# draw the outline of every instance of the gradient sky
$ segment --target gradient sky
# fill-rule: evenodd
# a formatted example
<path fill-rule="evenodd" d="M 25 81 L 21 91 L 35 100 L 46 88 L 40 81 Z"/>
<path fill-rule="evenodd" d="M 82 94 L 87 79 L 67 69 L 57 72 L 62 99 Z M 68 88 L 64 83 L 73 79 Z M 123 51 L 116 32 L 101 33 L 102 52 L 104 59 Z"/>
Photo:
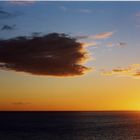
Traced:
<path fill-rule="evenodd" d="M 139 56 L 140 50 L 140 2 L 34 2 L 0 2 L 0 40 L 13 38 L 19 36 L 29 36 L 35 32 L 41 32 L 43 35 L 54 32 L 68 34 L 87 46 L 85 49 L 90 53 L 90 60 L 83 65 L 93 68 L 84 75 L 78 76 L 62 77 L 50 76 L 44 75 L 40 76 L 22 72 L 17 72 L 10 70 L 0 70 L 0 110 L 140 110 L 140 54 Z"/>

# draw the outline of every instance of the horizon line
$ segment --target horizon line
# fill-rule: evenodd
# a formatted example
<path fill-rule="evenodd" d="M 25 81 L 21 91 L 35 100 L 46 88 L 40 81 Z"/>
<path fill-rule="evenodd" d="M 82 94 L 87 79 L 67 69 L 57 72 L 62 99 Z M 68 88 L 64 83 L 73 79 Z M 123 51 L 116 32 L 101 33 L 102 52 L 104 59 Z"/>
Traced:
<path fill-rule="evenodd" d="M 140 112 L 140 110 L 0 110 L 0 112 Z"/>

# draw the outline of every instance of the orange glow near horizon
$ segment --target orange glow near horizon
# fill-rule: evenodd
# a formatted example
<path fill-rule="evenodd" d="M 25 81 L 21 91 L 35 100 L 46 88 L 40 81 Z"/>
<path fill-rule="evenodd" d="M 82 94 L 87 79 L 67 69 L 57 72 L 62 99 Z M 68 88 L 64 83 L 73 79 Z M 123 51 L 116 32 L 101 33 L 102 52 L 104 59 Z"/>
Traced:
<path fill-rule="evenodd" d="M 102 111 L 109 110 L 113 111 L 122 110 L 140 110 L 140 2 L 100 2 L 96 1 L 74 2 L 54 2 L 50 1 L 20 2 L 16 2 L 0 1 L 0 87 L 0 111 Z"/>
<path fill-rule="evenodd" d="M 0 104 L 1 102 L 0 110 L 2 111 L 6 110 L 17 111 L 34 111 L 36 110 L 45 111 L 90 111 L 117 110 L 140 110 L 140 106 L 139 101 L 140 97 L 139 92 L 139 81 L 134 79 L 122 78 L 123 79 L 118 78 L 97 76 L 91 77 L 92 73 L 91 73 L 82 77 L 76 78 L 50 78 L 49 80 L 43 77 L 37 77 L 32 81 L 33 76 L 18 75 L 16 81 L 22 77 L 24 79 L 21 83 L 17 83 L 18 85 L 16 91 L 13 87 L 13 85 L 9 85 L 9 89 L 2 89 L 5 94 L 1 95 Z M 11 97 L 7 98 L 7 96 L 10 91 L 11 93 Z M 14 72 L 11 76 L 15 76 Z M 127 89 L 126 85 L 129 85 Z M 39 84 L 41 86 L 36 86 Z M 3 88 L 7 85 L 3 86 Z M 11 83 L 11 81 L 8 82 Z M 7 84 L 9 83 L 4 83 Z"/>

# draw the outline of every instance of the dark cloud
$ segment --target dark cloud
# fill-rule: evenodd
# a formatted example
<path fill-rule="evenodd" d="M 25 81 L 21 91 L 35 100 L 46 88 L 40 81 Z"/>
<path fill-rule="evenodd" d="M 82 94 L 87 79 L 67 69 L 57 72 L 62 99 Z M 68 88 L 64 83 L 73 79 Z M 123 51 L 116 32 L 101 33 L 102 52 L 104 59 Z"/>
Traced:
<path fill-rule="evenodd" d="M 24 14 L 22 13 L 17 11 L 15 12 L 9 12 L 4 10 L 0 8 L 0 19 L 6 19 L 4 18 L 8 19 L 6 18 L 11 18 Z"/>
<path fill-rule="evenodd" d="M 1 30 L 9 30 L 10 31 L 15 29 L 16 25 L 11 25 L 13 26 L 7 25 L 3 25 L 1 28 Z"/>
<path fill-rule="evenodd" d="M 32 35 L 34 37 L 38 37 L 43 33 L 39 32 L 33 32 Z"/>
<path fill-rule="evenodd" d="M 7 18 L 15 16 L 11 13 L 3 10 L 2 10 L 0 10 L 0 18 Z"/>
<path fill-rule="evenodd" d="M 85 73 L 85 71 L 89 69 L 85 66 L 82 65 L 82 62 L 87 59 L 87 53 L 82 43 L 77 42 L 76 39 L 72 38 L 69 36 L 65 34 L 52 33 L 47 35 L 41 36 L 37 36 L 25 37 L 25 36 L 7 40 L 0 40 L 0 68 L 2 69 L 9 70 L 13 70 L 17 71 L 26 72 L 38 75 L 43 75 L 62 76 L 70 76 L 81 75 Z"/>
<path fill-rule="evenodd" d="M 74 38 L 79 39 L 87 39 L 91 37 L 88 35 L 79 35 Z"/>
<path fill-rule="evenodd" d="M 137 71 L 134 75 L 134 76 L 139 77 L 140 77 L 140 71 Z"/>
<path fill-rule="evenodd" d="M 118 46 L 116 47 L 123 48 L 127 47 L 127 43 L 125 42 L 120 42 L 116 45 Z"/>
<path fill-rule="evenodd" d="M 120 72 L 127 72 L 131 70 L 131 67 L 127 67 L 129 68 L 116 68 L 111 71 L 113 72 L 117 72 L 115 73 Z"/>

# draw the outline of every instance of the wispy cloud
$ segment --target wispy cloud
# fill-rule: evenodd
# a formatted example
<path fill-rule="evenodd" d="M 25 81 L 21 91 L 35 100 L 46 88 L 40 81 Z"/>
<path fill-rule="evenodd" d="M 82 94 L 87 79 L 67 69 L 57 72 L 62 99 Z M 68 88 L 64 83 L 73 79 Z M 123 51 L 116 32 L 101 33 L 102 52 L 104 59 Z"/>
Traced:
<path fill-rule="evenodd" d="M 140 12 L 138 12 L 134 15 L 137 17 L 140 17 Z"/>
<path fill-rule="evenodd" d="M 58 7 L 60 8 L 60 10 L 65 12 L 66 10 L 67 12 L 67 7 L 63 6 Z"/>
<path fill-rule="evenodd" d="M 136 27 L 139 28 L 140 26 L 140 24 L 137 24 Z"/>
<path fill-rule="evenodd" d="M 113 36 L 113 32 L 103 32 L 98 34 L 92 35 L 79 35 L 75 37 L 78 39 L 91 39 L 98 40 L 105 39 L 109 38 Z"/>
<path fill-rule="evenodd" d="M 93 12 L 91 11 L 93 10 L 89 9 L 83 8 L 85 9 L 79 9 L 79 12 L 82 13 L 87 13 L 88 14 Z"/>
<path fill-rule="evenodd" d="M 14 38 L 6 40 L 0 40 L 0 64 L 1 62 L 0 68 L 4 70 L 13 70 L 21 72 L 25 72 L 37 75 L 43 75 L 62 76 L 72 76 L 81 75 L 85 73 L 89 68 L 83 65 L 82 65 L 88 58 L 88 53 L 82 43 L 78 42 L 77 41 L 76 39 L 69 36 L 65 34 L 53 33 L 51 33 L 46 35 L 40 36 L 24 37 L 26 36 Z"/>
<path fill-rule="evenodd" d="M 112 37 L 113 33 L 114 32 L 102 32 L 104 33 L 97 34 L 94 36 L 92 37 L 95 39 L 106 39 Z"/>
<path fill-rule="evenodd" d="M 123 48 L 127 47 L 127 43 L 125 42 L 119 42 L 116 46 L 119 48 Z"/>
<path fill-rule="evenodd" d="M 140 68 L 139 71 L 137 71 L 134 75 L 135 77 L 139 77 L 140 79 Z"/>
<path fill-rule="evenodd" d="M 75 38 L 78 39 L 89 39 L 93 36 L 92 35 L 88 35 L 80 34 L 81 35 L 76 35 Z"/>
<path fill-rule="evenodd" d="M 68 11 L 71 12 L 80 13 L 87 14 L 92 13 L 92 10 L 90 9 L 85 8 L 77 9 L 71 9 L 65 6 L 61 6 L 57 7 L 62 11 L 64 12 Z"/>
<path fill-rule="evenodd" d="M 125 48 L 127 47 L 127 43 L 125 42 L 114 43 L 108 42 L 110 43 L 106 43 L 105 46 L 110 47 Z"/>
<path fill-rule="evenodd" d="M 30 4 L 34 4 L 36 1 L 31 0 L 33 1 L 30 0 L 26 0 L 22 1 L 18 0 L 12 0 L 8 1 L 10 4 L 19 5 L 20 6 L 24 6 Z"/>
<path fill-rule="evenodd" d="M 18 12 L 12 12 L 6 11 L 2 9 L 0 9 L 0 19 L 4 19 L 11 18 L 22 15 L 24 13 Z"/>
<path fill-rule="evenodd" d="M 110 43 L 106 43 L 105 46 L 110 47 L 114 47 L 116 45 L 114 43 L 108 42 Z"/>
<path fill-rule="evenodd" d="M 90 46 L 97 46 L 95 47 L 103 46 L 111 48 L 111 47 L 113 48 L 117 47 L 115 48 L 125 48 L 127 47 L 127 43 L 123 41 L 116 43 L 109 42 L 107 43 L 102 42 L 102 40 L 110 38 L 113 36 L 114 32 L 103 32 L 101 33 L 93 35 L 95 34 L 92 35 L 91 33 L 90 35 L 82 34 L 76 35 L 75 38 L 79 40 L 83 40 L 88 43 L 85 43 L 85 45 Z M 96 42 L 99 40 L 100 40 L 100 46 L 99 43 Z"/>
<path fill-rule="evenodd" d="M 109 71 L 103 69 L 102 71 L 101 69 L 101 74 L 105 76 L 120 76 L 118 77 L 122 76 L 120 77 L 124 76 L 122 77 L 127 76 L 135 78 L 140 78 L 140 64 L 133 64 L 131 65 L 130 65 L 126 67 L 118 67 L 113 69 Z"/>
<path fill-rule="evenodd" d="M 15 24 L 13 25 L 3 25 L 1 28 L 2 31 L 6 30 L 10 31 L 15 29 L 16 25 Z"/>
<path fill-rule="evenodd" d="M 100 45 L 96 42 L 85 42 L 81 44 L 85 47 L 88 47 L 93 46 L 98 47 Z"/>
<path fill-rule="evenodd" d="M 13 17 L 13 14 L 4 10 L 1 10 L 0 8 L 0 18 L 6 18 Z"/>

